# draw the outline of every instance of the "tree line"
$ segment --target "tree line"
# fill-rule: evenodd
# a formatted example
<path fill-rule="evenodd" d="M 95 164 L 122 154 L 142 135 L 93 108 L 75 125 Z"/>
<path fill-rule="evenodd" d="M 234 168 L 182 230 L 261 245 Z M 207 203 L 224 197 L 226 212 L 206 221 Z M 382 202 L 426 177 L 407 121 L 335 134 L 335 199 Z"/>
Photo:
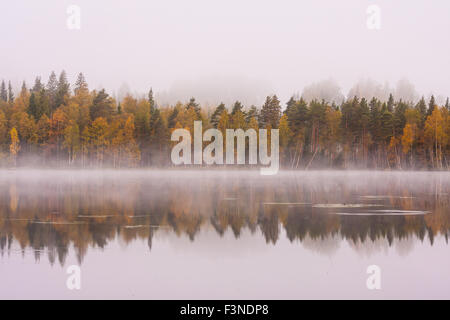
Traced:
<path fill-rule="evenodd" d="M 330 102 L 315 100 L 307 101 L 301 97 L 291 97 L 284 108 L 276 95 L 268 96 L 262 106 L 244 106 L 238 101 L 228 107 L 222 103 L 214 108 L 202 108 L 193 97 L 185 103 L 179 102 L 174 105 L 157 105 L 151 88 L 146 97 L 135 97 L 129 94 L 118 102 L 104 90 L 90 90 L 83 74 L 79 74 L 73 87 L 69 84 L 66 73 L 62 71 L 58 78 L 53 71 L 45 85 L 38 76 L 30 89 L 24 82 L 19 93 L 15 94 L 10 82 L 2 81 L 0 87 L 0 164 L 4 166 L 37 165 L 92 167 L 158 167 L 171 166 L 170 151 L 174 143 L 170 139 L 171 132 L 178 127 L 193 131 L 194 120 L 202 121 L 204 130 L 214 127 L 225 133 L 225 129 L 280 129 L 280 162 L 284 169 L 333 168 L 416 169 L 447 169 L 449 165 L 450 137 L 450 106 L 448 98 L 444 106 L 438 106 L 433 95 L 428 102 L 423 97 L 416 103 L 394 99 L 392 93 L 387 101 L 352 97 L 341 102 Z"/>

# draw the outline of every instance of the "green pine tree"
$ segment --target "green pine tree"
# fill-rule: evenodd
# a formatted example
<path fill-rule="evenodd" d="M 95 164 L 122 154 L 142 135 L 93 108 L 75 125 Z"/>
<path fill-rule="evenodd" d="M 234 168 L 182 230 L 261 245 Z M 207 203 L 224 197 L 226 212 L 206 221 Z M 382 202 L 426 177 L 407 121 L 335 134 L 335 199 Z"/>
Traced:
<path fill-rule="evenodd" d="M 39 92 L 45 87 L 42 84 L 41 79 L 40 77 L 36 77 L 35 80 L 34 85 L 31 90 L 34 92 Z"/>
<path fill-rule="evenodd" d="M 243 108 L 244 108 L 242 104 L 238 101 L 237 100 L 233 106 L 232 110 L 231 115 L 234 115 L 239 111 L 243 113 L 244 113 Z"/>
<path fill-rule="evenodd" d="M 3 79 L 0 86 L 0 100 L 4 101 L 5 103 L 8 99 L 8 96 L 6 88 L 5 82 Z"/>
<path fill-rule="evenodd" d="M 55 108 L 57 108 L 61 105 L 64 104 L 66 96 L 70 95 L 70 85 L 68 82 L 66 72 L 63 70 L 60 74 L 57 87 L 57 90 L 55 102 Z"/>
<path fill-rule="evenodd" d="M 435 100 L 435 99 L 434 95 L 432 95 L 429 102 L 428 107 L 427 115 L 430 116 L 433 112 L 436 105 Z"/>
<path fill-rule="evenodd" d="M 155 103 L 153 95 L 153 91 L 151 87 L 148 94 L 148 100 L 150 107 L 150 113 L 151 115 L 154 111 L 155 107 Z"/>
<path fill-rule="evenodd" d="M 189 102 L 186 106 L 186 109 L 190 109 L 192 108 L 196 112 L 198 119 L 201 119 L 201 110 L 199 104 L 197 103 L 196 102 L 194 97 L 192 97 Z"/>
<path fill-rule="evenodd" d="M 252 118 L 258 120 L 260 115 L 259 112 L 258 108 L 256 106 L 252 105 L 246 114 L 245 119 L 246 123 L 249 124 Z"/>
<path fill-rule="evenodd" d="M 56 75 L 54 71 L 52 71 L 46 86 L 46 91 L 49 99 L 51 111 L 52 110 L 53 112 L 56 108 L 56 102 L 58 86 L 58 81 Z"/>
<path fill-rule="evenodd" d="M 217 128 L 222 112 L 226 109 L 224 104 L 222 103 L 220 103 L 214 111 L 211 117 L 211 123 L 215 129 L 216 128 Z"/>
<path fill-rule="evenodd" d="M 97 93 L 94 98 L 91 106 L 90 107 L 90 112 L 91 120 L 93 121 L 99 117 L 108 118 L 111 116 L 114 111 L 114 108 L 112 98 L 106 93 L 104 89 L 103 89 Z"/>
<path fill-rule="evenodd" d="M 270 126 L 272 128 L 278 128 L 280 117 L 281 119 L 281 107 L 280 102 L 275 94 L 272 97 L 268 96 L 261 110 L 261 126 L 264 127 Z"/>
<path fill-rule="evenodd" d="M 76 80 L 75 85 L 74 92 L 76 95 L 82 92 L 87 92 L 89 91 L 87 83 L 83 74 L 84 73 L 79 73 Z"/>
<path fill-rule="evenodd" d="M 174 128 L 176 124 L 176 119 L 178 115 L 179 111 L 180 110 L 176 107 L 174 107 L 168 118 L 168 127 L 170 128 Z"/>
<path fill-rule="evenodd" d="M 422 130 L 423 130 L 427 115 L 427 108 L 424 97 L 422 95 L 422 97 L 416 105 L 415 108 L 419 113 L 421 118 L 420 124 L 419 125 Z"/>
<path fill-rule="evenodd" d="M 387 106 L 387 110 L 391 113 L 395 112 L 394 111 L 394 106 L 395 102 L 392 94 L 390 94 L 388 99 Z"/>
<path fill-rule="evenodd" d="M 12 88 L 11 83 L 9 80 L 8 85 L 8 102 L 12 103 L 12 101 L 13 103 L 15 98 Z"/>
<path fill-rule="evenodd" d="M 36 121 L 40 119 L 44 115 L 49 116 L 50 114 L 50 105 L 49 101 L 48 96 L 45 89 L 43 87 L 40 92 L 32 92 L 29 100 L 29 104 L 28 108 L 27 113 L 35 119 Z"/>

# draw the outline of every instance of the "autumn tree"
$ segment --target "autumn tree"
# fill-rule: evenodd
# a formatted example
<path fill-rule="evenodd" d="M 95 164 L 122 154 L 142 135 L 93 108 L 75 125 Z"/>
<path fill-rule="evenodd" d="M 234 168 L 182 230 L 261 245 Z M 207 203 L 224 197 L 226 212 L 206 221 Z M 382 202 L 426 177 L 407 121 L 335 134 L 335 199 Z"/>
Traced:
<path fill-rule="evenodd" d="M 219 118 L 219 123 L 218 121 L 217 129 L 222 133 L 223 137 L 226 137 L 226 129 L 230 129 L 229 128 L 230 117 L 227 109 L 225 109 L 221 114 Z M 225 153 L 226 151 L 226 139 L 223 139 L 223 149 Z"/>
<path fill-rule="evenodd" d="M 13 127 L 10 132 L 11 141 L 10 148 L 10 152 L 14 166 L 17 166 L 17 156 L 20 149 L 20 142 L 16 128 Z"/>
<path fill-rule="evenodd" d="M 227 110 L 225 109 L 221 114 L 221 116 L 220 116 L 217 128 L 218 129 L 219 129 L 225 137 L 226 134 L 226 129 L 230 128 L 229 127 L 229 115 Z"/>
<path fill-rule="evenodd" d="M 137 99 L 132 96 L 133 95 L 127 94 L 123 99 L 121 103 L 122 110 L 127 113 L 136 114 L 137 110 Z"/>
<path fill-rule="evenodd" d="M 27 113 L 23 112 L 16 112 L 12 114 L 10 121 L 10 126 L 13 127 L 18 135 L 19 139 L 22 143 L 24 147 L 22 151 L 30 152 L 37 139 L 36 128 L 35 122 L 32 117 L 30 117 Z"/>
<path fill-rule="evenodd" d="M 14 104 L 14 109 L 16 109 L 16 111 L 27 111 L 29 106 L 30 94 L 28 89 L 27 89 L 25 81 L 22 84 L 21 90 L 19 93 L 18 97 L 15 99 Z"/>
<path fill-rule="evenodd" d="M 232 109 L 231 116 L 231 127 L 229 128 L 236 129 L 241 129 L 245 130 L 246 128 L 245 113 L 243 112 L 243 108 L 242 104 L 238 101 L 236 101 Z"/>
<path fill-rule="evenodd" d="M 431 160 L 435 167 L 440 168 L 442 167 L 443 154 L 442 153 L 448 138 L 448 134 L 444 131 L 446 123 L 444 120 L 443 113 L 439 107 L 435 107 L 431 115 L 427 119 L 425 123 L 425 138 L 429 145 L 430 154 Z"/>
<path fill-rule="evenodd" d="M 64 130 L 64 137 L 63 146 L 67 149 L 69 157 L 68 161 L 70 166 L 74 161 L 76 156 L 81 147 L 80 140 L 80 131 L 78 126 L 73 120 L 69 122 L 69 123 Z"/>
<path fill-rule="evenodd" d="M 292 133 L 289 127 L 287 115 L 285 113 L 281 118 L 279 124 L 279 131 L 280 153 L 281 159 L 279 160 L 284 160 L 290 141 L 292 137 Z"/>
<path fill-rule="evenodd" d="M 328 106 L 325 112 L 325 122 L 326 120 L 325 132 L 322 137 L 324 145 L 328 155 L 329 165 L 332 166 L 335 159 L 337 157 L 340 140 L 341 120 L 342 116 L 340 110 L 336 110 L 334 107 Z M 366 143 L 368 143 L 367 140 L 366 138 Z"/>
<path fill-rule="evenodd" d="M 48 146 L 51 151 L 56 155 L 56 161 L 59 162 L 61 158 L 62 143 L 64 140 L 64 131 L 67 125 L 68 121 L 67 117 L 62 108 L 58 108 L 52 115 L 50 119 L 49 137 Z"/>
<path fill-rule="evenodd" d="M 5 148 L 7 144 L 7 134 L 8 128 L 7 119 L 3 111 L 1 109 L 0 112 L 0 158 L 2 158 L 2 155 Z"/>
<path fill-rule="evenodd" d="M 125 148 L 127 159 L 128 166 L 129 166 L 133 167 L 137 165 L 141 157 L 140 152 L 138 145 L 135 140 L 135 130 L 134 121 L 132 117 L 128 117 L 124 127 L 124 138 L 126 142 L 126 148 Z"/>
<path fill-rule="evenodd" d="M 83 74 L 84 73 L 79 73 L 76 80 L 74 90 L 74 96 L 73 98 L 78 105 L 82 108 L 86 109 L 88 112 L 88 108 L 92 101 L 92 96 L 90 95 L 88 85 Z"/>
<path fill-rule="evenodd" d="M 200 105 L 194 100 L 196 99 L 192 97 L 188 103 L 186 105 L 186 109 L 189 110 L 191 109 L 194 110 L 196 114 L 198 119 L 201 119 L 201 112 Z"/>
<path fill-rule="evenodd" d="M 245 114 L 245 119 L 247 123 L 248 125 L 253 117 L 256 120 L 260 119 L 258 118 L 260 117 L 258 108 L 255 106 L 253 104 Z"/>
<path fill-rule="evenodd" d="M 133 167 L 137 165 L 140 159 L 140 152 L 139 147 L 135 139 L 135 130 L 133 116 L 129 116 L 125 122 L 125 123 L 116 122 L 113 126 L 119 125 L 114 131 L 111 142 L 111 146 L 113 149 L 114 157 L 113 162 L 115 167 L 121 167 L 124 162 L 125 165 Z"/>
<path fill-rule="evenodd" d="M 90 141 L 96 155 L 97 166 L 103 166 L 104 155 L 109 144 L 108 137 L 108 124 L 106 119 L 101 117 L 97 117 L 93 122 L 89 133 L 90 137 Z"/>
<path fill-rule="evenodd" d="M 412 164 L 413 145 L 415 138 L 415 130 L 412 124 L 408 123 L 407 123 L 403 130 L 403 134 L 401 138 L 402 148 L 402 150 L 405 155 L 410 154 L 411 156 L 410 160 Z"/>
<path fill-rule="evenodd" d="M 45 115 L 43 115 L 36 124 L 37 136 L 37 142 L 40 147 L 46 151 L 48 151 L 46 149 L 48 146 L 50 131 L 51 126 L 50 125 L 50 119 Z"/>

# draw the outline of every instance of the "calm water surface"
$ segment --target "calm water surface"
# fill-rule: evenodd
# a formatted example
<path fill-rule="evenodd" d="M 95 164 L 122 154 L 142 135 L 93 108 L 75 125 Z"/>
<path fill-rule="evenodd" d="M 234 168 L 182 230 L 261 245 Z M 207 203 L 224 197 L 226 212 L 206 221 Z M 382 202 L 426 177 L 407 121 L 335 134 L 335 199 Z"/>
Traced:
<path fill-rule="evenodd" d="M 201 299 L 222 298 L 226 299 L 381 298 L 450 298 L 450 247 L 447 242 L 450 226 L 450 174 L 445 172 L 372 172 L 350 171 L 282 172 L 275 176 L 260 176 L 259 172 L 231 171 L 8 171 L 0 171 L 0 298 L 102 298 Z M 81 269 L 81 290 L 69 290 L 66 285 L 67 267 L 77 264 Z M 375 264 L 381 268 L 381 290 L 368 290 L 366 268 Z"/>

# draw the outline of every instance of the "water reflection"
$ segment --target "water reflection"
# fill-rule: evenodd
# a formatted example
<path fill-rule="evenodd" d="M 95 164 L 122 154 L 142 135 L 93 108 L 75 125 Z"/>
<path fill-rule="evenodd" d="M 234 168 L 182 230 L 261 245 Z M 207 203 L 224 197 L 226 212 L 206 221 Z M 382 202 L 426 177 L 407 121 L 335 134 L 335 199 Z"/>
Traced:
<path fill-rule="evenodd" d="M 171 233 L 188 236 L 191 241 L 196 241 L 196 235 L 203 229 L 212 229 L 222 237 L 229 229 L 238 239 L 244 230 L 262 233 L 268 246 L 275 243 L 284 235 L 292 242 L 297 241 L 320 252 L 322 247 L 335 247 L 344 239 L 350 241 L 355 250 L 368 250 L 379 243 L 409 243 L 411 238 L 426 239 L 432 244 L 436 235 L 443 234 L 447 238 L 450 227 L 449 197 L 450 175 L 446 173 L 364 172 L 283 172 L 273 177 L 259 176 L 258 172 L 194 171 L 3 171 L 0 176 L 0 252 L 4 259 L 17 243 L 25 255 L 31 250 L 38 261 L 45 253 L 52 264 L 58 260 L 63 266 L 70 247 L 74 248 L 80 264 L 89 247 L 103 248 L 111 241 L 118 238 L 128 244 L 137 239 L 145 239 L 151 251 L 153 237 L 158 233 Z"/>

